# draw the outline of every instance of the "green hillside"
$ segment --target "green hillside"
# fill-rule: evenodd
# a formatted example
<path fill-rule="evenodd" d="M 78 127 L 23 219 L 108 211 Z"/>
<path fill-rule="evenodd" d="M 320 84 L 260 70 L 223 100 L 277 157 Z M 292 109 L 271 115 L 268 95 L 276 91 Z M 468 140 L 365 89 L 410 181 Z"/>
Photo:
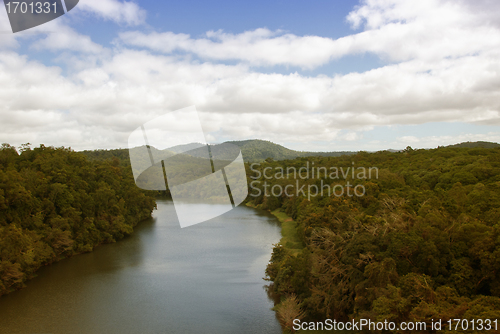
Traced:
<path fill-rule="evenodd" d="M 269 141 L 254 139 L 255 140 L 235 141 L 230 141 L 229 143 L 239 146 L 243 154 L 245 161 L 249 162 L 262 161 L 268 158 L 275 160 L 283 160 L 294 159 L 298 157 L 315 156 L 340 156 L 346 154 L 353 154 L 356 152 L 319 152 L 297 151 L 289 149 L 281 145 L 273 143 Z"/>
<path fill-rule="evenodd" d="M 33 149 L 25 147 L 18 152 L 15 148 L 3 143 L 0 147 L 0 296 L 23 287 L 25 281 L 35 276 L 39 268 L 73 255 L 91 251 L 100 244 L 114 242 L 133 232 L 133 228 L 141 221 L 150 217 L 155 205 L 155 200 L 136 187 L 129 168 L 120 167 L 117 159 L 110 161 L 90 161 L 80 154 L 65 148 L 57 148 L 41 146 Z"/>
<path fill-rule="evenodd" d="M 272 211 L 285 223 L 282 241 L 275 246 L 266 274 L 272 285 L 273 293 L 281 296 L 281 303 L 275 307 L 278 317 L 284 326 L 290 329 L 293 319 L 302 314 L 305 321 L 368 319 L 375 321 L 389 320 L 396 323 L 418 321 L 426 324 L 428 333 L 434 319 L 442 319 L 443 324 L 450 319 L 500 319 L 500 148 L 471 148 L 441 147 L 429 150 L 408 148 L 400 152 L 362 152 L 348 156 L 321 158 L 314 157 L 283 161 L 270 161 L 247 169 L 250 187 L 249 205 Z M 298 238 L 305 247 L 301 248 L 298 242 L 289 241 Z M 472 333 L 465 329 L 456 333 Z"/>
<path fill-rule="evenodd" d="M 447 146 L 447 147 L 456 148 L 493 148 L 500 147 L 500 144 L 492 142 L 479 141 L 475 142 L 471 142 L 467 141 L 469 142 L 464 142 L 452 145 Z"/>

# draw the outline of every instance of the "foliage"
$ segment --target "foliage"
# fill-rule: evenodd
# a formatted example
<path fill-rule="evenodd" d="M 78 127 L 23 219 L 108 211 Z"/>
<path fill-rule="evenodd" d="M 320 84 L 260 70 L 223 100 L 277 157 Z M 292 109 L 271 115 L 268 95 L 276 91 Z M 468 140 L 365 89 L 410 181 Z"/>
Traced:
<path fill-rule="evenodd" d="M 293 159 L 298 157 L 317 156 L 338 156 L 346 154 L 352 154 L 355 152 L 313 152 L 297 151 L 286 148 L 278 144 L 263 140 L 255 140 L 235 141 L 231 141 L 230 143 L 240 147 L 243 157 L 246 162 L 253 162 L 264 161 L 269 158 L 273 160 L 280 160 Z"/>
<path fill-rule="evenodd" d="M 302 319 L 305 313 L 301 309 L 297 297 L 294 295 L 290 295 L 281 302 L 275 309 L 277 313 L 277 316 L 282 326 L 285 330 L 293 332 L 293 323 L 294 319 Z"/>
<path fill-rule="evenodd" d="M 84 155 L 64 148 L 41 147 L 32 149 L 25 145 L 20 154 L 11 146 L 3 143 L 0 153 L 0 295 L 22 287 L 25 281 L 34 276 L 35 272 L 42 266 L 75 254 L 91 251 L 96 246 L 102 243 L 113 242 L 131 233 L 135 225 L 140 221 L 150 217 L 155 204 L 154 199 L 146 195 L 135 186 L 130 170 L 120 167 L 118 159 L 100 162 L 89 162 Z"/>
<path fill-rule="evenodd" d="M 355 155 L 335 157 L 314 157 L 280 161 L 268 161 L 256 167 L 261 174 L 249 169 L 250 181 L 266 181 L 272 185 L 298 185 L 339 185 L 345 189 L 362 184 L 366 190 L 365 196 L 338 196 L 328 193 L 309 198 L 297 193 L 249 197 L 250 204 L 284 211 L 297 222 L 297 233 L 306 247 L 294 257 L 286 244 L 276 244 L 267 272 L 269 279 L 273 281 L 278 293 L 297 296 L 308 321 L 316 321 L 331 318 L 339 320 L 367 318 L 374 320 L 403 321 L 425 321 L 430 323 L 431 319 L 480 318 L 498 316 L 500 297 L 500 148 L 441 148 L 431 150 L 417 150 L 409 148 L 400 152 L 361 152 Z M 378 177 L 356 178 L 350 173 L 335 179 L 322 175 L 306 178 L 275 178 L 265 180 L 262 174 L 264 169 L 310 168 L 315 167 L 378 167 Z"/>

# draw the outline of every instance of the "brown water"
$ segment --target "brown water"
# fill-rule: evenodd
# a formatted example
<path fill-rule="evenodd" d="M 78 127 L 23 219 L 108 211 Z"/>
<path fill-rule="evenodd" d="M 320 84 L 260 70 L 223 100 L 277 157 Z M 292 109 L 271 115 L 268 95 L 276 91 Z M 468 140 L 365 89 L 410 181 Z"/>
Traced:
<path fill-rule="evenodd" d="M 116 243 L 97 247 L 94 252 L 73 257 L 41 269 L 37 277 L 28 282 L 26 288 L 0 298 L 0 333 L 47 333 L 58 334 L 81 333 L 85 334 L 115 333 L 281 333 L 280 327 L 271 308 L 273 306 L 264 289 L 265 282 L 262 278 L 272 250 L 272 244 L 280 240 L 280 229 L 275 219 L 267 213 L 241 206 L 211 221 L 183 229 L 179 227 L 172 202 L 158 200 L 158 210 L 154 212 L 154 218 L 139 225 L 132 236 Z"/>

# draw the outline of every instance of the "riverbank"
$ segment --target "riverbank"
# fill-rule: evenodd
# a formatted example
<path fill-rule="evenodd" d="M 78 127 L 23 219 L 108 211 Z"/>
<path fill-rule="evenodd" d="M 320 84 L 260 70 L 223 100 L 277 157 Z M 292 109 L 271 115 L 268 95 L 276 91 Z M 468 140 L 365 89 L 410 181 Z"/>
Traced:
<path fill-rule="evenodd" d="M 88 161 L 83 155 L 66 148 L 41 147 L 32 149 L 26 147 L 19 151 L 5 143 L 0 149 L 0 251 L 0 296 L 24 288 L 27 281 L 35 277 L 39 269 L 75 255 L 92 251 L 95 247 L 104 243 L 112 243 L 132 233 L 137 223 L 149 217 L 155 206 L 154 198 L 148 196 L 136 186 L 129 169 L 120 166 L 117 161 Z"/>
<path fill-rule="evenodd" d="M 266 270 L 266 274 L 272 282 L 273 275 L 269 273 L 274 271 L 272 264 L 276 257 L 283 257 L 277 254 L 285 254 L 294 258 L 296 258 L 301 255 L 305 248 L 297 232 L 297 222 L 279 208 L 273 211 L 266 210 L 276 217 L 280 223 L 281 229 L 281 238 L 278 244 L 275 245 L 270 263 Z M 278 293 L 279 299 L 278 297 L 279 302 L 274 305 L 273 309 L 276 313 L 276 315 L 280 322 L 284 333 L 290 333 L 289 329 L 290 329 L 294 318 L 300 317 L 302 312 L 294 296 L 279 295 L 278 291 L 274 291 L 274 293 Z M 260 205 L 255 205 L 251 203 L 246 203 L 247 206 L 257 209 L 262 209 Z M 270 288 L 273 289 L 274 281 Z M 302 333 L 300 331 L 296 333 Z"/>
<path fill-rule="evenodd" d="M 150 216 L 140 220 L 135 224 L 133 224 L 127 232 L 122 234 L 119 238 L 104 240 L 85 249 L 64 253 L 54 257 L 44 263 L 32 268 L 32 272 L 23 275 L 20 269 L 22 267 L 14 267 L 16 271 L 10 273 L 12 277 L 17 278 L 20 284 L 14 288 L 6 289 L 2 289 L 2 282 L 0 279 L 0 299 L 2 297 L 23 289 L 27 287 L 28 282 L 37 277 L 40 270 L 53 265 L 59 262 L 84 254 L 90 253 L 95 251 L 95 249 L 101 246 L 118 242 L 130 236 L 134 233 L 134 229 L 141 223 L 146 221 L 152 219 L 151 214 Z M 5 269 L 0 266 L 0 268 L 6 270 Z M 3 272 L 0 270 L 0 274 Z M 2 232 L 1 228 L 0 232 Z"/>
<path fill-rule="evenodd" d="M 250 334 L 258 333 L 281 334 L 282 330 L 272 310 L 273 304 L 263 289 L 262 277 L 270 256 L 272 245 L 281 239 L 280 229 L 274 217 L 247 207 L 239 207 L 210 221 L 187 228 L 180 228 L 173 202 L 168 200 L 157 200 L 158 209 L 153 212 L 153 218 L 138 225 L 131 236 L 115 243 L 99 246 L 92 252 L 73 257 L 43 268 L 35 279 L 29 282 L 27 288 L 0 298 L 0 333 L 106 333 L 113 334 L 136 333 L 165 333 L 178 334 L 191 333 L 220 334 L 227 333 Z M 219 209 L 214 205 L 214 212 Z"/>
<path fill-rule="evenodd" d="M 279 209 L 272 211 L 268 210 L 271 214 L 275 216 L 279 221 L 281 226 L 281 233 L 282 237 L 279 243 L 285 247 L 292 254 L 296 256 L 304 249 L 304 246 L 298 235 L 296 230 L 297 226 L 297 222 L 295 221 L 284 212 Z M 263 209 L 258 205 L 254 205 L 251 203 L 246 203 L 247 206 L 257 209 Z"/>
<path fill-rule="evenodd" d="M 305 247 L 300 238 L 297 232 L 297 222 L 280 209 L 273 210 L 275 211 L 266 210 L 276 217 L 280 223 L 282 237 L 277 245 L 281 245 L 286 253 L 296 257 L 303 253 L 305 251 Z M 284 301 L 288 298 L 281 296 L 279 304 L 278 302 L 272 309 L 277 313 L 278 320 L 279 318 L 281 323 L 283 315 L 280 315 L 280 308 L 284 313 L 286 312 L 283 308 L 287 303 Z M 313 330 L 306 330 L 308 331 L 299 330 L 294 333 L 330 333 L 329 331 Z M 251 203 L 246 203 L 247 206 L 257 209 L 262 209 L 261 205 L 255 205 Z M 283 333 L 291 333 L 282 323 Z M 296 308 L 299 305 L 295 305 L 297 314 L 300 314 L 300 310 Z"/>

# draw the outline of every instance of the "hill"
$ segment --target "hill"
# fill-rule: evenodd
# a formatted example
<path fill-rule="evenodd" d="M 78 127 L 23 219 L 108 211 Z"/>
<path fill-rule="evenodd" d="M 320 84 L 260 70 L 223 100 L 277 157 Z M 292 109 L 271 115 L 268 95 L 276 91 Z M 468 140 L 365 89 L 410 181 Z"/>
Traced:
<path fill-rule="evenodd" d="M 475 142 L 471 142 L 467 141 L 469 142 L 464 142 L 452 145 L 447 146 L 445 147 L 458 148 L 493 148 L 500 147 L 500 144 L 492 142 L 479 141 Z"/>
<path fill-rule="evenodd" d="M 150 217 L 156 205 L 153 197 L 148 196 L 135 185 L 129 169 L 120 167 L 113 161 L 89 161 L 79 153 L 63 148 L 55 148 L 42 146 L 33 149 L 25 148 L 20 152 L 8 144 L 2 144 L 0 148 L 0 296 L 23 287 L 25 281 L 35 276 L 39 268 L 73 255 L 91 251 L 100 244 L 114 242 L 132 233 L 138 222 Z"/>
<path fill-rule="evenodd" d="M 325 156 L 332 157 L 356 153 L 347 151 L 339 152 L 319 152 L 297 151 L 289 149 L 281 145 L 273 143 L 269 141 L 254 139 L 255 140 L 231 141 L 229 143 L 237 146 L 241 149 L 245 162 L 258 162 L 270 158 L 274 160 L 283 160 L 294 159 L 299 157 L 318 156 Z M 106 150 L 82 151 L 90 160 L 99 161 L 116 158 L 124 164 L 129 164 L 129 153 L 128 149 L 115 149 L 111 150 Z M 152 148 L 154 156 L 163 156 L 168 157 L 174 152 L 178 153 L 190 149 L 189 155 L 197 157 L 204 157 L 204 150 L 200 148 L 201 144 L 197 143 L 190 143 L 192 144 L 181 145 L 163 150 L 158 150 Z M 225 146 L 222 144 L 211 145 L 211 151 L 219 156 L 225 156 Z"/>
<path fill-rule="evenodd" d="M 261 162 L 269 158 L 276 161 L 285 160 L 289 160 L 302 157 L 311 157 L 315 156 L 334 157 L 356 154 L 356 152 L 348 151 L 315 152 L 307 151 L 297 151 L 289 149 L 283 146 L 266 140 L 252 139 L 253 140 L 235 141 L 227 142 L 237 146 L 241 149 L 245 162 Z M 130 165 L 129 149 L 114 149 L 108 150 L 81 151 L 92 161 L 101 161 L 116 158 L 124 165 Z M 179 153 L 190 149 L 189 155 L 196 157 L 205 157 L 205 151 L 202 144 L 198 143 L 189 143 L 191 144 L 180 145 L 163 150 L 158 150 L 152 147 L 152 154 L 156 157 L 167 157 L 172 155 L 172 153 Z M 475 142 L 465 142 L 447 146 L 449 148 L 493 148 L 500 147 L 500 144 L 491 142 L 479 141 Z M 227 147 L 222 144 L 211 145 L 211 151 L 219 157 L 232 156 L 229 152 L 225 152 Z M 399 152 L 399 150 L 386 150 L 390 152 Z"/>
<path fill-rule="evenodd" d="M 354 154 L 357 152 L 350 152 L 346 151 L 338 152 L 321 152 L 299 151 L 292 150 L 278 144 L 263 140 L 253 139 L 254 140 L 236 141 L 230 141 L 230 143 L 240 147 L 246 162 L 263 161 L 268 158 L 275 160 L 285 160 L 294 159 L 299 157 L 318 156 L 327 156 L 331 157 L 335 156 L 339 156 L 347 154 Z"/>
<path fill-rule="evenodd" d="M 301 313 L 304 321 L 313 323 L 322 319 L 389 319 L 396 323 L 415 321 L 425 323 L 429 330 L 433 319 L 500 319 L 500 166 L 500 148 L 469 148 L 441 147 L 436 149 L 405 150 L 401 152 L 360 152 L 354 155 L 325 158 L 296 159 L 292 161 L 269 161 L 248 170 L 250 188 L 249 205 L 273 211 L 282 221 L 282 239 L 275 247 L 265 275 L 272 283 L 272 292 L 281 302 L 273 308 L 286 328 Z M 285 178 L 265 176 L 275 172 L 291 169 L 312 171 L 316 174 L 305 173 L 305 178 L 288 172 Z M 376 173 L 343 173 L 351 168 L 365 171 L 376 167 Z"/>

